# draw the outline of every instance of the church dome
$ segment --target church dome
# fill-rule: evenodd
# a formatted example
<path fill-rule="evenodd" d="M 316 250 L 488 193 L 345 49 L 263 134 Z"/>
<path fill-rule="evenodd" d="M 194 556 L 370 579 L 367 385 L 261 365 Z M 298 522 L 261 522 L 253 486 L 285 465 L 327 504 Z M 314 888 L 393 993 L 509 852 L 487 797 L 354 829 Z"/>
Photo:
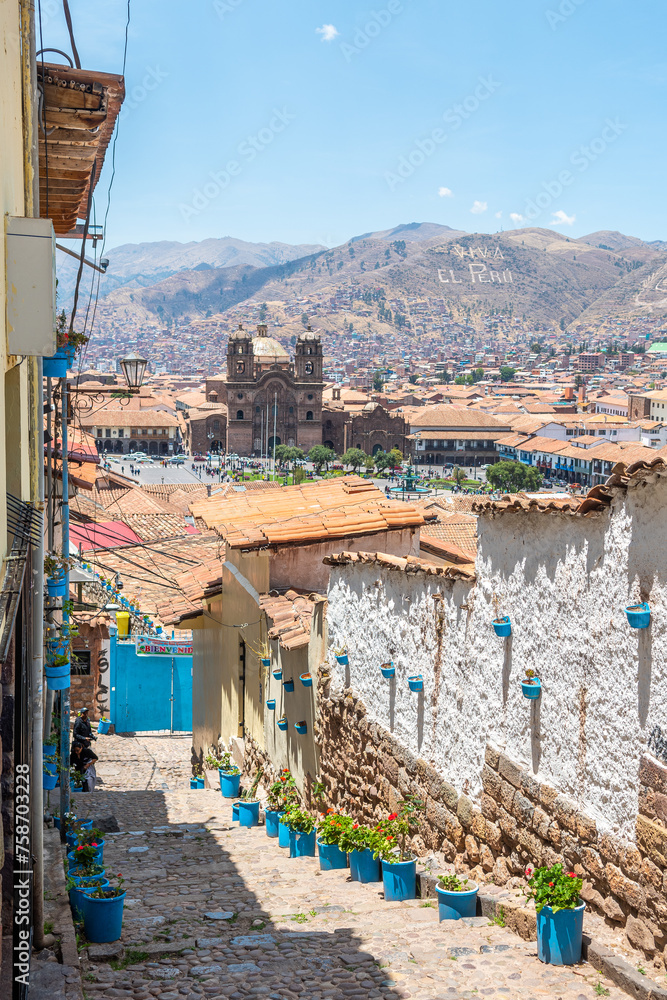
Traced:
<path fill-rule="evenodd" d="M 320 338 L 318 334 L 312 330 L 313 329 L 309 326 L 304 332 L 300 333 L 298 337 L 298 341 L 303 342 L 319 342 Z"/>
<path fill-rule="evenodd" d="M 276 362 L 289 362 L 289 355 L 278 341 L 268 336 L 266 325 L 259 324 L 257 335 L 252 339 L 253 353 L 256 358 L 268 358 L 275 359 Z"/>
<path fill-rule="evenodd" d="M 229 335 L 229 340 L 250 340 L 251 337 L 249 332 L 243 328 L 242 324 L 239 324 L 239 327 Z"/>

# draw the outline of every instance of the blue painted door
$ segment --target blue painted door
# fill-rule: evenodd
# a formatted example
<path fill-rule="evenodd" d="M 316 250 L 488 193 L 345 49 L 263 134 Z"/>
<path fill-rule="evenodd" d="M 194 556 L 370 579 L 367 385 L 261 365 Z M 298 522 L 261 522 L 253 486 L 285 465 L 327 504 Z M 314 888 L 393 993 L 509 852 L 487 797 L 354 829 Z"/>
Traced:
<path fill-rule="evenodd" d="M 192 728 L 192 656 L 138 655 L 134 643 L 117 643 L 111 642 L 111 717 L 117 732 L 133 732 L 163 730 L 190 732 Z M 171 702 L 172 692 L 172 662 L 173 666 L 173 728 Z"/>

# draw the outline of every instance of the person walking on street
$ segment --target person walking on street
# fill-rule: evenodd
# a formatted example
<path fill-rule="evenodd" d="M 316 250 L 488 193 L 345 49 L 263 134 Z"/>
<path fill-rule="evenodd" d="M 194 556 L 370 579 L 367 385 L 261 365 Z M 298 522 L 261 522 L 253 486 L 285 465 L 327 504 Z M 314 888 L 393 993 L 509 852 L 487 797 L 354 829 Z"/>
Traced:
<path fill-rule="evenodd" d="M 88 707 L 83 707 L 80 711 L 73 728 L 73 741 L 84 742 L 98 739 L 93 735 L 88 716 Z"/>

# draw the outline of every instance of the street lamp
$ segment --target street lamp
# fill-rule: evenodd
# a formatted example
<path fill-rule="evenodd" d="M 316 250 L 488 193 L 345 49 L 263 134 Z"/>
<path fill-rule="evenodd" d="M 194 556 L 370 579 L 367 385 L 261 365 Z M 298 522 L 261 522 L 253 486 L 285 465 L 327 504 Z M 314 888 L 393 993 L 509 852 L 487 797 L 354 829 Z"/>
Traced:
<path fill-rule="evenodd" d="M 136 352 L 132 352 L 119 361 L 127 384 L 130 389 L 139 389 L 142 384 L 147 363 L 147 360 L 136 353 Z"/>

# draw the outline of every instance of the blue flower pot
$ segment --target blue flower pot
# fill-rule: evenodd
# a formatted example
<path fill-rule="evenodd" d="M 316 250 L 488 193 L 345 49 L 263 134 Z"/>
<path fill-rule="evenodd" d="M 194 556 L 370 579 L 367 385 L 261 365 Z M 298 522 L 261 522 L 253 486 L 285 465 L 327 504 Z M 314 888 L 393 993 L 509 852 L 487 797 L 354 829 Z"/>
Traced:
<path fill-rule="evenodd" d="M 583 900 L 575 909 L 561 909 L 554 913 L 550 906 L 544 906 L 537 915 L 537 940 L 539 960 L 547 964 L 560 965 L 576 965 L 581 959 L 583 923 L 585 904 Z"/>
<path fill-rule="evenodd" d="M 395 668 L 393 662 L 381 665 L 380 669 L 383 677 L 388 679 L 395 677 Z"/>
<path fill-rule="evenodd" d="M 105 844 L 104 840 L 98 843 L 98 844 L 93 855 L 97 862 L 101 864 L 103 860 L 103 851 Z M 70 867 L 80 864 L 80 858 L 75 847 L 72 851 L 68 852 L 67 857 L 70 862 Z"/>
<path fill-rule="evenodd" d="M 84 919 L 84 897 L 83 892 L 85 888 L 97 889 L 98 888 L 104 888 L 109 885 L 109 881 L 101 876 L 100 877 L 102 880 L 100 885 L 96 886 L 87 886 L 86 883 L 90 882 L 90 879 L 79 879 L 79 883 L 80 887 L 76 887 L 70 890 L 69 894 L 69 898 L 75 920 L 80 920 Z"/>
<path fill-rule="evenodd" d="M 205 779 L 202 777 L 197 776 L 196 781 L 196 785 L 197 789 L 204 789 L 205 787 Z"/>
<path fill-rule="evenodd" d="M 66 359 L 57 356 L 57 354 L 50 358 L 43 358 L 43 376 L 53 378 L 64 378 L 67 376 L 68 364 Z"/>
<path fill-rule="evenodd" d="M 44 771 L 43 774 L 43 790 L 52 790 L 56 788 L 57 783 L 58 779 L 57 775 L 52 775 Z"/>
<path fill-rule="evenodd" d="M 312 686 L 313 681 L 310 673 L 305 673 L 300 676 L 300 680 L 303 686 L 307 688 L 313 687 Z"/>
<path fill-rule="evenodd" d="M 275 711 L 276 704 L 276 700 L 274 699 L 269 699 L 265 702 L 267 707 L 270 711 Z"/>
<path fill-rule="evenodd" d="M 62 667 L 50 668 L 46 664 L 44 668 L 47 684 L 47 689 L 53 691 L 67 689 L 70 687 L 70 665 L 68 664 Z"/>
<path fill-rule="evenodd" d="M 284 813 L 278 810 L 267 810 L 265 812 L 265 827 L 267 836 L 271 838 L 277 838 L 279 835 L 279 819 Z"/>
<path fill-rule="evenodd" d="M 340 655 L 336 654 L 336 659 L 339 665 L 347 666 L 349 663 L 349 658 L 347 653 Z"/>
<path fill-rule="evenodd" d="M 57 775 L 58 771 L 56 758 L 52 758 L 50 759 L 44 759 L 43 764 L 43 770 L 45 774 L 52 775 Z"/>
<path fill-rule="evenodd" d="M 292 693 L 294 690 L 294 679 L 284 680 L 284 688 L 285 692 Z"/>
<path fill-rule="evenodd" d="M 288 728 L 288 722 L 286 719 L 282 718 L 276 722 L 278 728 L 282 731 L 286 731 Z"/>
<path fill-rule="evenodd" d="M 261 661 L 262 666 L 266 667 L 270 667 L 271 661 L 270 657 L 263 657 L 262 656 Z"/>
<path fill-rule="evenodd" d="M 310 833 L 300 832 L 289 830 L 289 842 L 290 858 L 301 857 L 315 857 L 315 849 L 316 831 L 313 829 Z"/>
<path fill-rule="evenodd" d="M 222 796 L 226 798 L 236 798 L 239 792 L 241 776 L 240 772 L 226 772 L 219 769 L 220 784 Z"/>
<path fill-rule="evenodd" d="M 123 909 L 125 894 L 109 899 L 96 899 L 84 893 L 84 930 L 87 940 L 94 943 L 108 943 L 121 939 Z"/>
<path fill-rule="evenodd" d="M 100 720 L 98 723 L 98 729 L 97 727 L 98 734 L 108 734 L 111 725 L 111 721 L 104 721 Z"/>
<path fill-rule="evenodd" d="M 46 640 L 45 644 L 47 652 L 47 657 L 55 657 L 64 655 L 68 655 L 70 646 L 70 640 L 68 636 L 59 636 L 54 638 L 50 638 Z"/>
<path fill-rule="evenodd" d="M 47 578 L 47 588 L 48 596 L 52 598 L 64 597 L 66 593 L 66 580 L 64 571 L 55 571 L 53 575 Z"/>
<path fill-rule="evenodd" d="M 497 636 L 502 637 L 507 637 L 511 635 L 511 624 L 509 616 L 504 616 L 493 621 L 493 627 Z"/>
<path fill-rule="evenodd" d="M 45 745 L 43 748 L 43 760 L 51 759 L 55 759 L 57 755 L 57 748 L 53 745 Z"/>
<path fill-rule="evenodd" d="M 380 865 L 379 859 L 374 859 L 373 853 L 369 848 L 362 851 L 355 850 L 351 852 L 349 856 L 351 876 L 353 880 L 363 883 L 379 882 L 381 880 Z"/>
<path fill-rule="evenodd" d="M 423 690 L 423 680 L 421 675 L 414 675 L 410 677 L 409 676 L 408 681 L 409 689 L 414 692 L 418 692 Z"/>
<path fill-rule="evenodd" d="M 385 901 L 398 901 L 416 898 L 416 861 L 397 862 L 393 863 L 382 860 L 382 872 Z"/>
<path fill-rule="evenodd" d="M 294 727 L 297 733 L 304 736 L 307 732 L 307 723 L 304 721 L 301 722 L 297 723 L 296 722 Z"/>
<path fill-rule="evenodd" d="M 338 845 L 324 845 L 318 838 L 317 843 L 319 858 L 320 869 L 325 871 L 343 869 L 347 868 L 347 854 L 341 850 Z"/>
<path fill-rule="evenodd" d="M 190 788 L 192 789 L 196 789 L 197 787 L 197 780 L 195 777 L 191 777 L 193 778 L 190 778 Z"/>
<path fill-rule="evenodd" d="M 85 830 L 93 830 L 93 819 L 88 819 L 79 821 L 81 828 Z"/>
<path fill-rule="evenodd" d="M 624 609 L 630 626 L 636 629 L 642 629 L 647 628 L 650 624 L 650 609 L 647 602 L 643 602 L 638 604 L 629 606 Z"/>
<path fill-rule="evenodd" d="M 239 802 L 239 822 L 241 827 L 250 827 L 257 826 L 259 822 L 259 801 L 242 801 Z"/>
<path fill-rule="evenodd" d="M 282 670 L 280 669 L 274 669 L 272 673 L 273 673 L 273 677 L 277 680 L 283 679 L 282 678 Z"/>
<path fill-rule="evenodd" d="M 466 917 L 474 917 L 476 913 L 477 895 L 478 889 L 476 885 L 474 889 L 460 892 L 445 890 L 436 885 L 436 890 L 438 901 L 439 921 L 451 919 L 457 920 Z"/>
<path fill-rule="evenodd" d="M 290 829 L 279 819 L 278 828 L 278 846 L 285 848 L 289 847 L 289 839 Z"/>
<path fill-rule="evenodd" d="M 77 876 L 77 872 L 80 872 L 80 868 L 76 867 L 69 868 L 68 873 L 68 877 L 73 880 L 77 884 L 91 877 L 87 875 L 79 874 Z M 102 870 L 97 875 L 92 877 L 104 877 L 106 871 Z"/>
<path fill-rule="evenodd" d="M 522 681 L 522 692 L 524 697 L 529 700 L 536 700 L 540 697 L 541 691 L 541 682 L 539 678 L 535 678 L 533 683 L 529 683 Z"/>
<path fill-rule="evenodd" d="M 239 806 L 240 804 L 238 800 L 232 804 L 232 822 L 239 822 Z"/>
<path fill-rule="evenodd" d="M 54 816 L 53 819 L 54 828 L 55 828 L 59 830 L 60 828 L 60 817 L 58 816 Z"/>

